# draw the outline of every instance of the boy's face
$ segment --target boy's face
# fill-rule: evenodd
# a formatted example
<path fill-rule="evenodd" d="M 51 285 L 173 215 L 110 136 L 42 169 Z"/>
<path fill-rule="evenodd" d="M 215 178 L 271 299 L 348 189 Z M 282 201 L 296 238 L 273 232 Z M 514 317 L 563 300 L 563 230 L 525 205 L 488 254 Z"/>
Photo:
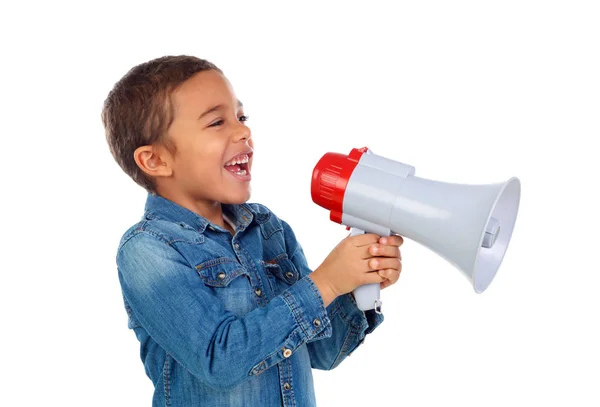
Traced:
<path fill-rule="evenodd" d="M 157 185 L 165 190 L 166 196 L 177 201 L 197 206 L 211 206 L 217 203 L 240 204 L 250 199 L 250 187 L 253 146 L 250 129 L 245 124 L 246 117 L 230 83 L 221 73 L 211 70 L 198 73 L 182 84 L 171 96 L 174 107 L 174 119 L 169 129 L 168 136 L 176 147 L 176 154 L 168 160 L 172 170 L 171 177 L 157 179 Z"/>

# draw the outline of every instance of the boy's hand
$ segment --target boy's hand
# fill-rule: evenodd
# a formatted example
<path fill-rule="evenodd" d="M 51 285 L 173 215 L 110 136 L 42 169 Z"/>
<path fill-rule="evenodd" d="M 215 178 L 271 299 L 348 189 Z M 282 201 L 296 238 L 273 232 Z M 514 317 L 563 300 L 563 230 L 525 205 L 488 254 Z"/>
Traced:
<path fill-rule="evenodd" d="M 399 246 L 403 243 L 402 237 L 398 236 L 381 237 L 375 234 L 363 234 L 346 238 L 336 246 L 325 260 L 310 276 L 321 293 L 326 306 L 338 296 L 352 291 L 360 285 L 378 283 L 382 287 L 387 287 L 393 284 L 398 280 L 401 267 Z"/>
<path fill-rule="evenodd" d="M 382 268 L 390 265 L 389 261 L 384 263 L 377 259 L 371 259 L 371 266 L 375 269 L 377 269 L 380 276 L 386 279 L 380 283 L 381 290 L 394 284 L 398 281 L 402 268 L 402 256 L 399 248 L 403 243 L 403 237 L 396 235 L 384 237 L 379 238 L 379 244 L 372 245 L 370 248 L 369 253 L 377 257 L 386 257 L 394 259 L 389 268 Z"/>

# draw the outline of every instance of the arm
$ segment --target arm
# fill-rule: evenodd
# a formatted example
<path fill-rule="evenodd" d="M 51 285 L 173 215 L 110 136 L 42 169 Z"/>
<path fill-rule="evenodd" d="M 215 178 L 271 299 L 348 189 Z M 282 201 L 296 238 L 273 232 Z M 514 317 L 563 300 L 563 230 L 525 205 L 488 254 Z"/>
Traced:
<path fill-rule="evenodd" d="M 359 310 L 351 293 L 337 297 L 326 309 L 331 323 L 332 335 L 324 339 L 316 340 L 309 340 L 308 347 L 312 367 L 316 369 L 330 370 L 336 367 L 363 342 L 367 334 L 372 333 L 384 320 L 382 313 L 377 315 L 373 309 L 365 312 Z M 301 278 L 310 278 L 311 271 L 308 265 L 301 245 L 297 242 L 294 232 L 285 221 L 281 220 L 284 228 L 284 234 L 288 255 L 300 273 Z"/>
<path fill-rule="evenodd" d="M 136 317 L 157 343 L 196 377 L 217 388 L 230 388 L 276 364 L 288 356 L 287 348 L 293 352 L 305 343 L 317 337 L 331 336 L 331 325 L 317 288 L 309 278 L 303 278 L 264 307 L 256 308 L 241 319 L 225 309 L 219 299 L 212 295 L 194 270 L 178 251 L 158 236 L 145 232 L 139 232 L 129 239 L 119 250 L 117 262 L 123 292 Z M 318 319 L 321 323 L 313 324 Z"/>

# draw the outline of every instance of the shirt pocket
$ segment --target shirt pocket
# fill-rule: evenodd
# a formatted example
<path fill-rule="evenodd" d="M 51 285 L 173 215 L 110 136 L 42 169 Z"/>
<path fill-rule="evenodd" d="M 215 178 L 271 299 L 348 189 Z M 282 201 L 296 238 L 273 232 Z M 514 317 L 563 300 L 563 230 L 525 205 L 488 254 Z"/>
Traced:
<path fill-rule="evenodd" d="M 297 269 L 293 262 L 288 257 L 287 253 L 283 253 L 271 259 L 261 261 L 270 284 L 275 296 L 286 290 L 299 279 L 299 274 Z"/>
<path fill-rule="evenodd" d="M 219 299 L 222 303 L 225 309 L 232 312 L 236 315 L 241 317 L 245 315 L 253 309 L 253 303 L 251 295 L 251 285 L 248 273 L 242 265 L 233 259 L 225 257 L 221 257 L 206 261 L 196 266 L 196 271 L 213 296 Z"/>

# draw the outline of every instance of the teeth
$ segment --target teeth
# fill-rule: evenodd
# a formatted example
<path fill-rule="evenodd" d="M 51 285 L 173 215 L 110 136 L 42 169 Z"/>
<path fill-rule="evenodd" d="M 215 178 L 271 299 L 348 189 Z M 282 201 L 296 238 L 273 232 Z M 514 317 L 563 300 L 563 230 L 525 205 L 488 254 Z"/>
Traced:
<path fill-rule="evenodd" d="M 243 164 L 248 163 L 249 159 L 248 155 L 246 154 L 245 154 L 241 156 L 233 159 L 226 163 L 225 166 L 233 165 L 238 164 Z"/>
<path fill-rule="evenodd" d="M 238 175 L 242 175 L 242 176 L 247 174 L 247 171 L 246 170 L 242 170 L 235 173 Z"/>

